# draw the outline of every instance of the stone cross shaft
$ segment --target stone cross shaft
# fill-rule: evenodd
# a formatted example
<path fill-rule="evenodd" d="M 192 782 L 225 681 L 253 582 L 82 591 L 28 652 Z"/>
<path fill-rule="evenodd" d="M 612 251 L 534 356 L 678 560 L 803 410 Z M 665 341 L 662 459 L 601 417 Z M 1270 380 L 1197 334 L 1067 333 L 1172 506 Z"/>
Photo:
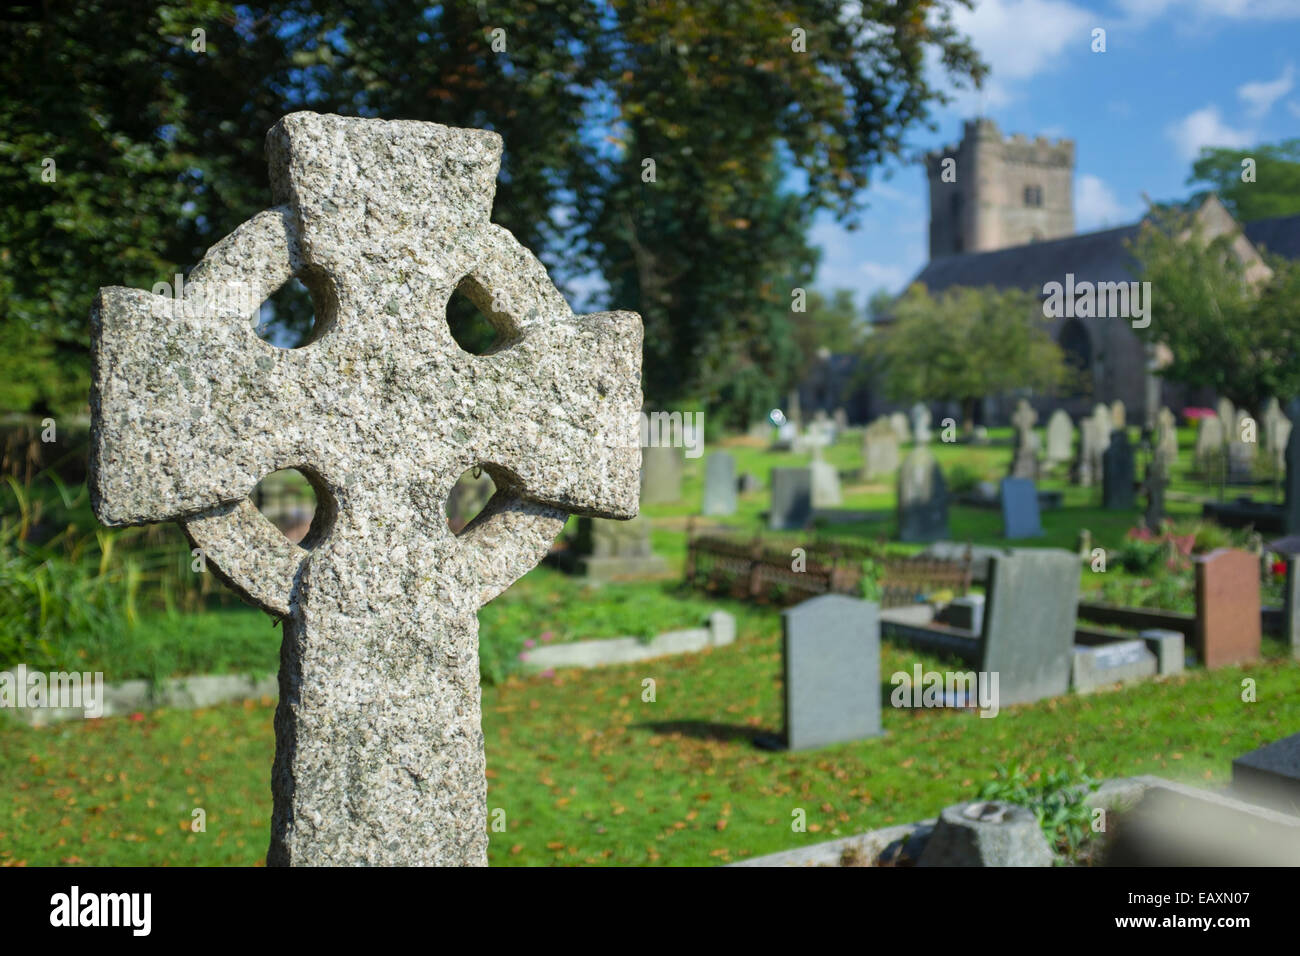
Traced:
<path fill-rule="evenodd" d="M 102 288 L 92 315 L 94 366 L 91 489 L 97 517 L 111 526 L 177 519 L 217 573 L 252 602 L 284 619 L 269 864 L 484 864 L 487 844 L 485 759 L 481 721 L 476 610 L 540 561 L 569 513 L 625 518 L 637 514 L 642 323 L 628 311 L 575 317 L 535 256 L 489 219 L 502 146 L 496 133 L 431 124 L 294 113 L 281 119 L 267 138 L 274 205 L 216 244 L 190 275 L 182 302 L 128 288 Z M 303 548 L 291 544 L 253 507 L 248 495 L 264 475 L 289 466 L 305 473 L 317 493 L 317 514 Z M 295 275 L 311 290 L 317 319 L 315 338 L 300 349 L 279 349 L 257 338 L 248 302 L 259 304 Z M 489 472 L 499 490 L 474 522 L 454 536 L 443 512 L 456 477 L 477 464 Z M 445 319 L 445 303 L 459 288 L 497 328 L 499 345 L 480 357 L 459 349 Z"/>

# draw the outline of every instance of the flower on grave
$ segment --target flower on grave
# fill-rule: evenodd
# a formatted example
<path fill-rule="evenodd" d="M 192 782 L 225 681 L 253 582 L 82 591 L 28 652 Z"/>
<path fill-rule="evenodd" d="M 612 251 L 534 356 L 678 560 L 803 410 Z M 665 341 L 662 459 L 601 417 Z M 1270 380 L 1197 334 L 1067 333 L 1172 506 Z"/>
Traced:
<path fill-rule="evenodd" d="M 1279 577 L 1284 577 L 1286 573 L 1287 563 L 1285 560 L 1277 560 L 1271 565 L 1273 575 Z"/>
<path fill-rule="evenodd" d="M 555 672 L 554 669 L 549 668 L 539 673 L 542 678 L 551 678 L 555 676 Z"/>
<path fill-rule="evenodd" d="M 536 641 L 530 638 L 523 642 L 525 648 L 532 648 L 536 645 Z"/>
<path fill-rule="evenodd" d="M 549 631 L 545 631 L 540 636 L 540 640 L 545 643 L 551 641 L 553 638 L 553 632 Z"/>

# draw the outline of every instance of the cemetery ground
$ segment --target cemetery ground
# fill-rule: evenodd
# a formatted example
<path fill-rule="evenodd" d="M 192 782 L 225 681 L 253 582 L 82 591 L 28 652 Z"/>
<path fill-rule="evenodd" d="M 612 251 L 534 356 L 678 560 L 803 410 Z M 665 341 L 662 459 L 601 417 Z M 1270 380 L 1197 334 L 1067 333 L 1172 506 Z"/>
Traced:
<path fill-rule="evenodd" d="M 978 791 L 1002 767 L 1103 778 L 1151 773 L 1202 785 L 1228 782 L 1232 757 L 1293 731 L 1300 720 L 1300 669 L 1278 642 L 1264 639 L 1265 660 L 1249 667 L 1187 673 L 1092 696 L 1069 696 L 1004 710 L 996 720 L 944 709 L 882 711 L 886 736 L 804 753 L 769 752 L 753 746 L 753 737 L 781 726 L 780 620 L 775 612 L 680 589 L 688 517 L 698 511 L 704 459 L 687 460 L 682 503 L 644 508 L 655 524 L 654 545 L 672 569 L 665 579 L 589 586 L 548 566 L 537 568 L 480 613 L 490 810 L 503 809 L 505 830 L 491 834 L 492 864 L 717 864 L 925 818 Z M 0 771 L 11 784 L 12 799 L 0 808 L 0 864 L 259 864 L 264 860 L 271 801 L 267 775 L 274 746 L 272 701 L 259 701 L 193 711 L 163 710 L 33 729 L 0 712 Z M 107 679 L 276 670 L 280 635 L 266 615 L 228 602 L 216 608 L 137 609 L 135 626 L 59 649 L 67 669 L 103 670 Z M 714 607 L 736 614 L 737 641 L 702 653 L 592 670 L 522 677 L 512 671 L 528 643 L 655 633 L 696 624 Z M 1140 513 L 1102 511 L 1099 488 L 1076 488 L 1057 476 L 1038 485 L 1064 491 L 1064 508 L 1042 513 L 1045 537 L 1024 544 L 1077 549 L 1080 528 L 1115 556 Z M 1012 452 L 996 428 L 991 446 L 932 444 L 951 487 L 1004 475 Z M 837 537 L 893 537 L 891 481 L 868 485 L 846 481 L 843 511 L 881 513 L 823 529 Z M 1084 588 L 1117 588 L 1131 604 L 1164 586 L 1161 602 L 1190 599 L 1190 576 L 1171 579 L 1113 562 L 1103 576 L 1080 564 Z M 1186 429 L 1166 506 L 1175 520 L 1190 528 L 1208 489 L 1187 477 L 1193 435 Z M 998 511 L 953 506 L 952 539 L 990 545 L 1002 543 Z M 884 642 L 881 663 L 883 696 L 895 671 L 968 669 Z M 770 467 L 800 464 L 801 458 L 737 441 L 727 443 L 740 471 L 766 478 Z M 766 490 L 741 497 L 738 513 L 720 522 L 746 533 L 760 529 Z M 824 456 L 846 472 L 858 465 L 857 438 L 851 433 Z M 1258 701 L 1242 703 L 1242 678 L 1256 680 Z M 1200 526 L 1210 544 L 1232 540 L 1227 531 Z M 206 812 L 206 832 L 190 832 L 193 809 Z M 792 813 L 806 811 L 807 832 L 794 832 Z M 654 702 L 642 700 L 646 678 L 655 680 Z M 1279 604 L 1276 583 L 1268 584 L 1263 602 Z"/>

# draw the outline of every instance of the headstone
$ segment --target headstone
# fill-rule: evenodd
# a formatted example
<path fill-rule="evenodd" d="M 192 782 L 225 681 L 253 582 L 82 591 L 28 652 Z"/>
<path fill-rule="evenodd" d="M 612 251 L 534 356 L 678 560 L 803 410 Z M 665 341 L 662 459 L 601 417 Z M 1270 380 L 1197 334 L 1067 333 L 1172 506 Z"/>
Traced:
<path fill-rule="evenodd" d="M 818 409 L 809 428 L 810 434 L 814 435 L 818 443 L 824 446 L 833 445 L 837 438 L 837 430 L 834 422 L 823 409 Z"/>
<path fill-rule="evenodd" d="M 811 489 L 812 505 L 814 509 L 836 507 L 842 504 L 842 495 L 838 471 L 833 465 L 823 459 L 820 447 L 815 447 L 813 454 L 813 459 L 809 467 L 811 474 Z"/>
<path fill-rule="evenodd" d="M 642 463 L 640 481 L 640 505 L 672 504 L 681 500 L 681 486 L 684 467 L 682 449 L 670 446 L 651 446 L 642 448 Z"/>
<path fill-rule="evenodd" d="M 1185 637 L 1181 632 L 1163 629 L 1148 629 L 1140 632 L 1139 637 L 1156 658 L 1157 664 L 1157 672 L 1162 676 L 1183 673 L 1185 666 Z"/>
<path fill-rule="evenodd" d="M 1283 519 L 1283 533 L 1289 535 L 1300 534 L 1300 430 L 1293 428 L 1287 442 L 1285 456 L 1284 498 Z M 1292 399 L 1288 405 L 1288 415 L 1293 422 L 1300 418 L 1300 399 Z"/>
<path fill-rule="evenodd" d="M 1294 734 L 1252 751 L 1234 760 L 1232 766 L 1233 775 L 1232 786 L 1233 794 L 1256 804 L 1271 807 L 1300 817 L 1300 734 Z"/>
<path fill-rule="evenodd" d="M 942 470 L 924 445 L 918 445 L 907 456 L 900 467 L 897 480 L 897 515 L 900 540 L 906 542 L 930 542 L 948 538 L 948 496 Z"/>
<path fill-rule="evenodd" d="M 776 530 L 797 530 L 805 528 L 812 518 L 811 471 L 806 468 L 773 468 L 770 473 L 771 489 L 771 504 L 769 512 L 769 528 Z"/>
<path fill-rule="evenodd" d="M 881 735 L 880 655 L 880 629 L 878 605 L 839 594 L 824 594 L 782 611 L 784 674 L 784 727 L 787 748 L 797 751 Z"/>
<path fill-rule="evenodd" d="M 740 475 L 737 483 L 740 494 L 749 494 L 761 490 L 763 486 L 762 481 L 755 475 L 749 472 L 745 472 Z"/>
<path fill-rule="evenodd" d="M 488 839 L 485 761 L 481 726 L 477 610 L 541 560 L 573 510 L 616 518 L 636 515 L 642 328 L 638 316 L 624 311 L 575 317 L 538 260 L 490 217 L 502 145 L 497 133 L 427 123 L 297 113 L 282 118 L 267 137 L 275 208 L 255 215 L 215 246 L 189 276 L 182 310 L 166 297 L 126 288 L 101 288 L 91 316 L 95 363 L 90 489 L 96 515 L 109 526 L 179 519 L 192 543 L 241 595 L 284 621 L 269 863 L 304 865 L 485 865 Z M 251 289 L 262 302 L 297 274 L 333 305 L 321 334 L 307 349 L 275 349 L 260 341 L 231 288 Z M 312 473 L 329 532 L 311 552 L 288 543 L 247 499 L 257 481 L 289 460 Z M 505 332 L 509 345 L 489 356 L 466 355 L 450 335 L 443 306 L 459 283 Z M 444 517 L 448 492 L 465 469 L 490 462 L 511 478 L 464 534 L 453 536 Z"/>
<path fill-rule="evenodd" d="M 801 431 L 804 424 L 799 393 L 797 389 L 789 391 L 788 402 L 788 407 L 786 411 L 787 420 L 793 425 L 796 431 Z"/>
<path fill-rule="evenodd" d="M 1214 475 L 1219 468 L 1225 453 L 1226 431 L 1220 418 L 1205 417 L 1201 419 L 1198 426 L 1195 450 L 1195 459 L 1198 470 L 1205 474 Z"/>
<path fill-rule="evenodd" d="M 981 671 L 999 674 L 999 707 L 1061 695 L 1068 691 L 1071 674 L 1073 642 L 1080 584 L 1080 564 L 1076 555 L 1061 549 L 1014 549 L 989 557 L 990 575 L 984 622 Z"/>
<path fill-rule="evenodd" d="M 798 431 L 795 425 L 788 420 L 777 426 L 775 442 L 771 446 L 771 451 L 792 451 L 798 438 Z"/>
<path fill-rule="evenodd" d="M 843 407 L 835 407 L 833 414 L 833 420 L 837 431 L 843 432 L 849 428 L 849 422 L 847 413 Z"/>
<path fill-rule="evenodd" d="M 1266 406 L 1263 418 L 1264 436 L 1268 460 L 1275 471 L 1281 471 L 1285 466 L 1285 453 L 1293 422 L 1281 411 L 1276 398 L 1270 398 Z"/>
<path fill-rule="evenodd" d="M 982 633 L 986 597 L 983 593 L 972 593 L 954 598 L 945 609 L 944 622 L 970 631 L 977 635 Z"/>
<path fill-rule="evenodd" d="M 619 578 L 661 575 L 668 570 L 665 559 L 653 553 L 651 539 L 652 523 L 642 515 L 629 520 L 616 520 L 587 517 L 578 518 L 576 533 L 571 543 L 572 554 L 569 563 L 575 572 L 598 582 Z"/>
<path fill-rule="evenodd" d="M 1195 559 L 1196 595 L 1196 649 L 1203 665 L 1210 669 L 1255 661 L 1260 657 L 1261 639 L 1260 587 L 1259 565 L 1255 556 L 1246 551 L 1231 549 L 1219 549 Z"/>
<path fill-rule="evenodd" d="M 1159 458 L 1153 458 L 1149 464 L 1143 487 L 1147 498 L 1147 503 L 1144 515 L 1145 526 L 1154 532 L 1159 532 L 1165 519 L 1165 490 L 1168 484 L 1168 476 Z"/>
<path fill-rule="evenodd" d="M 901 412 L 894 412 L 889 417 L 890 423 L 898 437 L 899 442 L 903 444 L 911 443 L 912 439 L 911 432 L 907 416 Z"/>
<path fill-rule="evenodd" d="M 1103 456 L 1103 507 L 1109 510 L 1127 510 L 1135 507 L 1135 471 L 1133 451 L 1124 430 L 1111 431 L 1110 444 Z"/>
<path fill-rule="evenodd" d="M 1122 400 L 1116 399 L 1111 405 L 1110 409 L 1111 417 L 1112 429 L 1125 429 L 1127 425 L 1126 418 L 1126 407 Z"/>
<path fill-rule="evenodd" d="M 1074 453 L 1074 427 L 1068 413 L 1061 409 L 1057 409 L 1050 415 L 1046 431 L 1046 459 L 1049 464 L 1057 464 L 1070 461 Z"/>
<path fill-rule="evenodd" d="M 1101 442 L 1095 420 L 1090 416 L 1081 420 L 1079 430 L 1080 439 L 1077 458 L 1074 470 L 1074 482 L 1082 487 L 1091 487 L 1100 475 L 1095 463 L 1100 457 L 1097 450 Z"/>
<path fill-rule="evenodd" d="M 1026 400 L 1020 399 L 1011 421 L 1016 430 L 1015 451 L 1011 468 L 1011 476 L 1032 481 L 1038 478 L 1038 448 L 1037 437 L 1032 428 L 1037 419 L 1037 413 Z"/>
<path fill-rule="evenodd" d="M 927 445 L 931 440 L 932 436 L 930 427 L 932 418 L 929 408 L 924 404 L 918 402 L 912 406 L 910 413 L 912 432 L 914 442 L 919 445 Z"/>
<path fill-rule="evenodd" d="M 735 513 L 737 506 L 737 483 L 735 471 L 735 461 L 732 455 L 726 452 L 714 452 L 709 455 L 706 461 L 705 479 L 703 497 L 702 513 L 707 516 L 727 516 Z"/>
<path fill-rule="evenodd" d="M 1003 537 L 1009 539 L 1019 539 L 1043 536 L 1043 531 L 1040 521 L 1040 515 L 1037 488 L 1032 480 L 1021 478 L 1004 478 L 1001 483 L 1001 504 L 1004 528 Z"/>
<path fill-rule="evenodd" d="M 1252 480 L 1258 447 L 1258 426 L 1253 427 L 1254 435 L 1249 434 L 1248 424 L 1252 421 L 1248 412 L 1243 409 L 1237 412 L 1237 418 L 1227 436 L 1228 471 L 1229 479 L 1236 482 L 1245 482 Z M 1253 441 L 1244 440 L 1248 437 L 1254 437 Z"/>
<path fill-rule="evenodd" d="M 899 468 L 899 440 L 888 419 L 881 417 L 863 430 L 862 445 L 863 462 L 861 474 L 862 479 L 870 481 L 878 477 L 892 474 Z"/>
<path fill-rule="evenodd" d="M 1120 641 L 1094 646 L 1074 646 L 1072 654 L 1072 684 L 1076 693 L 1088 693 L 1117 683 L 1135 683 L 1153 676 L 1157 673 L 1157 659 L 1141 640 Z"/>
<path fill-rule="evenodd" d="M 1154 446 L 1154 457 L 1160 463 L 1166 477 L 1172 475 L 1173 468 L 1177 460 L 1178 450 L 1178 440 L 1175 415 L 1166 407 L 1162 407 L 1156 415 Z"/>
<path fill-rule="evenodd" d="M 1227 432 L 1236 424 L 1237 418 L 1236 410 L 1233 404 L 1228 398 L 1224 397 L 1219 399 L 1216 405 L 1217 417 L 1223 425 L 1226 441 Z"/>
<path fill-rule="evenodd" d="M 1004 802 L 980 800 L 944 808 L 917 861 L 918 867 L 1051 867 L 1055 859 L 1035 813 L 1027 808 Z"/>
<path fill-rule="evenodd" d="M 1284 629 L 1283 638 L 1289 646 L 1293 658 L 1300 659 L 1300 559 L 1295 555 L 1288 555 L 1286 562 L 1286 573 L 1284 589 Z"/>

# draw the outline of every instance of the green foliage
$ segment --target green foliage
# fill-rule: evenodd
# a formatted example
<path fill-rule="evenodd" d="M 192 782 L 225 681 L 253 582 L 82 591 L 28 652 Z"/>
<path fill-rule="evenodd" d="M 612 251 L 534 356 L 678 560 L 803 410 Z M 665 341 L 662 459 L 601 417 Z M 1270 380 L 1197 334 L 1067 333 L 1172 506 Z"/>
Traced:
<path fill-rule="evenodd" d="M 892 323 L 877 328 L 868 341 L 867 354 L 872 365 L 883 375 L 885 392 L 895 401 L 946 400 L 961 401 L 967 422 L 972 421 L 974 401 L 984 396 L 1023 388 L 1049 390 L 1063 383 L 1068 373 L 1061 350 L 1043 328 L 1037 296 L 1020 289 L 952 288 L 935 297 L 917 283 L 892 306 Z"/>
<path fill-rule="evenodd" d="M 1187 184 L 1205 183 L 1218 196 L 1239 221 L 1246 222 L 1258 219 L 1290 215 L 1300 212 L 1300 139 L 1290 139 L 1274 145 L 1262 144 L 1249 149 L 1204 147 L 1194 164 Z M 1243 162 L 1251 158 L 1255 165 L 1254 181 L 1243 181 Z"/>
<path fill-rule="evenodd" d="M 799 350 L 801 375 L 805 374 L 815 363 L 819 352 L 824 349 L 834 354 L 853 354 L 860 350 L 865 326 L 861 316 L 853 301 L 853 290 L 836 288 L 829 299 L 815 290 L 807 292 L 806 312 L 791 314 L 795 342 Z"/>
<path fill-rule="evenodd" d="M 1169 556 L 1169 547 L 1166 541 L 1158 539 L 1145 540 L 1133 537 L 1127 537 L 1121 546 L 1113 553 L 1112 560 L 1116 565 L 1133 574 L 1145 575 L 1160 569 Z"/>
<path fill-rule="evenodd" d="M 1279 258 L 1267 259 L 1272 275 L 1248 273 L 1232 248 L 1234 233 L 1208 238 L 1195 216 L 1176 210 L 1156 210 L 1131 246 L 1140 264 L 1142 280 L 1151 282 L 1151 320 L 1148 328 L 1136 330 L 1140 336 L 1168 347 L 1172 360 L 1160 373 L 1164 379 L 1216 390 L 1239 406 L 1259 412 L 1269 396 L 1288 396 L 1300 393 L 1300 365 L 1291 360 L 1300 344 L 1300 266 Z"/>
<path fill-rule="evenodd" d="M 945 472 L 945 480 L 950 491 L 958 494 L 970 492 L 983 480 L 982 473 L 966 464 L 958 462 Z"/>
<path fill-rule="evenodd" d="M 1093 812 L 1086 799 L 1099 784 L 1087 775 L 1084 766 L 1080 763 L 1073 773 L 1064 768 L 1030 774 L 1021 766 L 1012 771 L 1001 765 L 997 768 L 997 779 L 988 782 L 979 790 L 978 799 L 1003 801 L 1030 809 L 1035 815 L 1050 845 L 1058 855 L 1057 865 L 1078 862 L 1081 850 L 1091 837 Z"/>
<path fill-rule="evenodd" d="M 882 595 L 881 582 L 884 570 L 883 563 L 877 560 L 869 558 L 863 560 L 861 564 L 862 573 L 861 586 L 861 595 L 864 600 L 873 601 L 879 601 Z"/>

